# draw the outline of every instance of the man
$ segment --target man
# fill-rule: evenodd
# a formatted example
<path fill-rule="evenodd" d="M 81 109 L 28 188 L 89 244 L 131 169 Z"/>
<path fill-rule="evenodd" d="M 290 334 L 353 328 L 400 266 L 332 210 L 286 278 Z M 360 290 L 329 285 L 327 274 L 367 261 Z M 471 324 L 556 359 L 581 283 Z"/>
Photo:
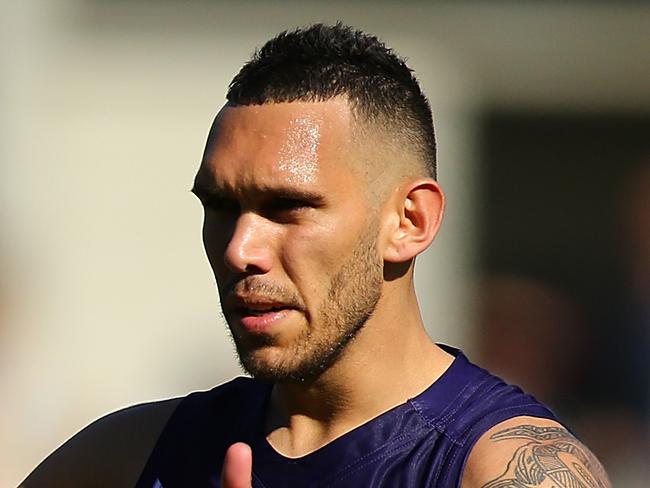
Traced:
<path fill-rule="evenodd" d="M 281 35 L 268 42 L 235 77 L 228 92 L 228 101 L 214 121 L 193 189 L 205 208 L 203 242 L 216 278 L 222 306 L 242 364 L 254 379 L 240 378 L 212 390 L 169 401 L 138 406 L 110 415 L 85 429 L 47 459 L 24 483 L 25 487 L 48 486 L 229 487 L 321 486 L 608 487 L 606 476 L 595 457 L 557 421 L 551 412 L 527 395 L 471 364 L 459 351 L 434 344 L 425 333 L 413 285 L 414 260 L 433 240 L 442 219 L 445 198 L 436 180 L 435 145 L 430 107 L 407 65 L 376 39 L 341 24 L 334 26 L 317 25 Z"/>

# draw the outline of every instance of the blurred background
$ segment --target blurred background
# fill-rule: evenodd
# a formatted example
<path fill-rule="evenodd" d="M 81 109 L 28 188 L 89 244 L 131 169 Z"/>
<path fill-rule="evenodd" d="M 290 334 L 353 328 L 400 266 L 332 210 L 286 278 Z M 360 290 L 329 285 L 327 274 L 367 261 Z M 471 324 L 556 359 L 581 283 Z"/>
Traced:
<path fill-rule="evenodd" d="M 441 182 L 448 195 L 448 211 L 439 239 L 420 260 L 417 273 L 419 295 L 432 338 L 463 348 L 473 359 L 549 403 L 600 456 L 618 487 L 648 487 L 650 440 L 650 94 L 650 8 L 647 2 L 551 1 L 330 2 L 25 0 L 0 4 L 0 486 L 16 486 L 36 464 L 71 435 L 101 415 L 128 405 L 209 388 L 240 373 L 220 315 L 212 276 L 200 244 L 201 209 L 189 191 L 212 117 L 223 103 L 227 83 L 256 47 L 281 30 L 320 21 L 344 21 L 379 36 L 409 60 L 431 101 L 438 133 Z"/>

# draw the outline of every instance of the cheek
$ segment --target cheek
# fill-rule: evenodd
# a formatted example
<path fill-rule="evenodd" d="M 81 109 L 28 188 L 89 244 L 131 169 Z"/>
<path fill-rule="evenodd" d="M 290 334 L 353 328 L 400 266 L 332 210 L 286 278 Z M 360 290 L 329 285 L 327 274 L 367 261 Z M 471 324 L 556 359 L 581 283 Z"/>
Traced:
<path fill-rule="evenodd" d="M 335 221 L 331 220 L 317 226 L 292 229 L 283 236 L 284 242 L 282 256 L 282 264 L 289 278 L 302 290 L 306 293 L 313 293 L 325 288 L 329 289 L 329 280 L 335 273 L 354 247 L 355 242 L 350 237 L 352 230 L 338 227 Z"/>

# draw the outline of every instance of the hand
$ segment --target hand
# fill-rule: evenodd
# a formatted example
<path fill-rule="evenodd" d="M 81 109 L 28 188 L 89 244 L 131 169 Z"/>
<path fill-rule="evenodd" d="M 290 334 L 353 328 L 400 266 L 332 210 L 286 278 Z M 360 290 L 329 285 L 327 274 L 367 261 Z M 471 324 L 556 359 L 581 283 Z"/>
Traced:
<path fill-rule="evenodd" d="M 251 449 L 247 444 L 239 442 L 230 446 L 226 452 L 221 475 L 221 484 L 222 488 L 252 488 L 252 453 Z"/>

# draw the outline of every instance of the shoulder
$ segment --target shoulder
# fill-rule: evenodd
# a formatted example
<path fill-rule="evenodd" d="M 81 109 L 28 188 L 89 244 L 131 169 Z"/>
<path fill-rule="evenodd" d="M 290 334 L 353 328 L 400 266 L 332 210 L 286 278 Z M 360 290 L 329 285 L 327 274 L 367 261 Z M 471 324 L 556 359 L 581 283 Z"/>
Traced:
<path fill-rule="evenodd" d="M 248 398 L 262 390 L 251 378 L 237 378 L 208 391 L 195 392 L 183 397 L 132 406 L 100 418 L 79 432 L 51 454 L 29 475 L 19 488 L 36 488 L 57 486 L 134 487 L 163 431 L 168 431 L 170 423 L 183 431 L 192 432 L 188 427 L 195 424 L 197 429 L 202 427 L 195 421 L 210 413 L 223 410 L 240 410 Z"/>
<path fill-rule="evenodd" d="M 445 431 L 445 435 L 456 444 L 458 462 L 464 462 L 469 450 L 486 431 L 506 420 L 517 417 L 528 416 L 555 420 L 554 413 L 533 397 L 514 385 L 509 384 L 482 368 L 470 362 L 459 350 L 455 360 L 445 374 L 426 392 L 417 399 L 416 405 L 430 421 Z"/>
<path fill-rule="evenodd" d="M 545 486 L 585 486 L 597 488 L 611 488 L 603 467 L 592 453 L 578 439 L 559 423 L 553 420 L 526 416 L 520 416 L 503 421 L 491 428 L 480 437 L 470 453 L 463 474 L 461 488 L 499 488 Z"/>
<path fill-rule="evenodd" d="M 126 486 L 134 486 L 161 432 L 182 398 L 167 400 L 136 405 L 113 413 L 99 419 L 82 430 L 66 442 L 43 461 L 28 477 L 21 485 L 21 488 L 34 488 L 56 486 L 109 486 L 113 487 Z"/>

